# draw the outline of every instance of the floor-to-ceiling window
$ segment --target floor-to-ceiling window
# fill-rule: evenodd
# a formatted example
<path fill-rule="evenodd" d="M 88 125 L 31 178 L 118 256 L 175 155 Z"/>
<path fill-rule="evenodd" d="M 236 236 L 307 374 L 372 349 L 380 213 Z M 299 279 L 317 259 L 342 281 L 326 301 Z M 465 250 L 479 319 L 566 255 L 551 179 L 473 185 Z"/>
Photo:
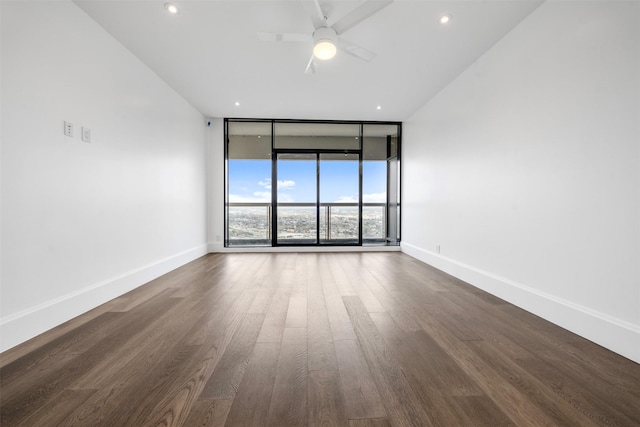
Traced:
<path fill-rule="evenodd" d="M 400 140 L 401 124 L 396 122 L 359 122 L 225 119 L 226 222 L 225 246 L 337 245 L 398 245 L 400 240 L 399 212 Z"/>

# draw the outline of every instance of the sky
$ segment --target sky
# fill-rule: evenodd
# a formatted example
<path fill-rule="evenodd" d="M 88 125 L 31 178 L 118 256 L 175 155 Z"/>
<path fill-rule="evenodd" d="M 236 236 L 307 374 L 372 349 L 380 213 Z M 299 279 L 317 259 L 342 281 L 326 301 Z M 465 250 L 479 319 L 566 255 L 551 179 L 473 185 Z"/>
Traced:
<path fill-rule="evenodd" d="M 229 201 L 237 203 L 262 202 L 271 202 L 271 160 L 229 160 Z M 316 181 L 315 160 L 278 160 L 278 201 L 282 203 L 316 202 Z M 358 161 L 336 161 L 320 161 L 320 201 L 323 203 L 358 202 Z M 363 202 L 386 202 L 386 161 L 365 161 L 363 165 Z"/>

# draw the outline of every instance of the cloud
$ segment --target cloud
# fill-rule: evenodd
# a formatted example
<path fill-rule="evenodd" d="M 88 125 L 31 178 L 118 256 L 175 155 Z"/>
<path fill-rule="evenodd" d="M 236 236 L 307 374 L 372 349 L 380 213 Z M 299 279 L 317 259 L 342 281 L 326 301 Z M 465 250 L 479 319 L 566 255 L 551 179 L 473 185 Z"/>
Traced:
<path fill-rule="evenodd" d="M 289 190 L 294 188 L 296 184 L 295 181 L 291 180 L 278 180 L 278 189 L 285 189 Z"/>
<path fill-rule="evenodd" d="M 278 181 L 277 185 L 278 189 L 284 189 L 289 190 L 294 188 L 296 184 L 295 181 L 291 180 L 278 180 Z M 270 178 L 266 178 L 258 182 L 258 186 L 259 185 L 266 189 L 271 190 L 272 188 L 272 183 Z"/>
<path fill-rule="evenodd" d="M 381 193 L 372 193 L 363 195 L 363 203 L 386 203 L 386 191 Z M 357 203 L 358 201 L 357 197 L 351 196 L 341 196 L 333 203 Z"/>
<path fill-rule="evenodd" d="M 266 189 L 271 189 L 271 179 L 267 178 L 267 179 L 262 180 L 258 182 L 258 184 Z"/>
<path fill-rule="evenodd" d="M 246 196 L 230 195 L 229 198 L 231 202 L 258 203 L 271 203 L 271 191 L 256 191 L 250 196 Z"/>
<path fill-rule="evenodd" d="M 358 200 L 355 198 L 351 196 L 341 196 L 333 203 L 358 203 Z"/>
<path fill-rule="evenodd" d="M 363 202 L 366 203 L 385 203 L 386 201 L 386 192 L 381 192 L 383 193 L 376 193 L 364 194 L 363 197 Z"/>
<path fill-rule="evenodd" d="M 270 178 L 266 178 L 256 183 L 266 191 L 256 191 L 249 195 L 229 194 L 229 203 L 271 203 L 271 197 L 272 183 Z M 279 180 L 277 185 L 279 190 L 291 190 L 295 189 L 296 183 L 294 180 Z M 294 201 L 290 195 L 285 194 L 281 191 L 278 191 L 278 201 L 282 203 L 290 203 Z M 240 190 L 247 190 L 245 187 Z"/>
<path fill-rule="evenodd" d="M 229 203 L 270 203 L 271 198 L 270 192 L 254 192 L 253 195 L 249 196 L 230 194 L 229 197 Z"/>

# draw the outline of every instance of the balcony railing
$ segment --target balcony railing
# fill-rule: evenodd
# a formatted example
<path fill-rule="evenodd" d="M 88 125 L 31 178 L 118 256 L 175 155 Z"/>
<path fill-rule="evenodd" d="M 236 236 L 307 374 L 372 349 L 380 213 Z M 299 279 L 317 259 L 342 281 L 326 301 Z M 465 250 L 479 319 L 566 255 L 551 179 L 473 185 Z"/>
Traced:
<path fill-rule="evenodd" d="M 320 243 L 327 244 L 336 243 L 358 243 L 358 203 L 320 203 L 320 219 L 316 224 L 316 203 L 279 203 L 278 208 L 278 243 L 316 242 L 316 226 L 319 227 Z M 268 203 L 228 203 L 228 214 L 227 218 L 229 243 L 233 245 L 261 245 L 270 244 L 272 240 L 272 205 Z M 362 212 L 363 242 L 383 242 L 386 238 L 386 203 L 364 203 Z"/>

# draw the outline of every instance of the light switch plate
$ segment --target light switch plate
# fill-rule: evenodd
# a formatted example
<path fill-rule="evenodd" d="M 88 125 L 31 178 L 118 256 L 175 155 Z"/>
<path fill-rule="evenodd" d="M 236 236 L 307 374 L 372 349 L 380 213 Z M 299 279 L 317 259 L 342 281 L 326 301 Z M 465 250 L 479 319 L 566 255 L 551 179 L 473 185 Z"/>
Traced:
<path fill-rule="evenodd" d="M 69 122 L 65 121 L 64 122 L 64 134 L 69 137 L 73 137 L 73 124 Z"/>

